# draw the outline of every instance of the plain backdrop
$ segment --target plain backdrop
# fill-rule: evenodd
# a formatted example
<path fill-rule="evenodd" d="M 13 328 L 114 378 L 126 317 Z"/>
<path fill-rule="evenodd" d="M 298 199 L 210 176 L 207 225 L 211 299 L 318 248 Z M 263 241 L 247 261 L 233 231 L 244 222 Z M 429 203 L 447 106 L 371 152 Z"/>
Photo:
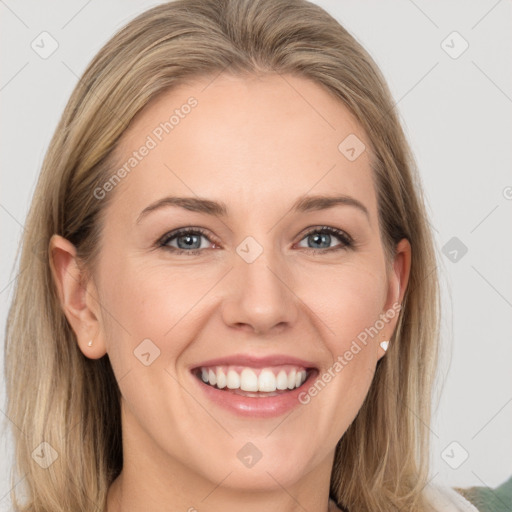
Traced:
<path fill-rule="evenodd" d="M 512 160 L 511 156 L 512 128 L 512 3 L 508 1 L 451 1 L 401 0 L 346 1 L 324 0 L 316 2 L 338 19 L 372 55 L 388 80 L 419 167 L 436 240 L 443 297 L 441 377 L 436 388 L 440 397 L 432 426 L 432 481 L 455 486 L 496 486 L 512 475 Z M 0 322 L 3 331 L 13 288 L 15 253 L 45 151 L 70 93 L 91 58 L 118 29 L 137 14 L 160 2 L 140 0 L 80 1 L 0 0 L 0 43 L 1 157 L 0 222 L 1 229 Z M 1 432 L 0 443 L 0 487 L 0 510 L 7 510 L 12 443 L 8 432 Z M 41 56 L 41 38 L 46 38 L 44 47 L 53 54 Z M 5 391 L 2 381 L 0 411 L 4 412 Z"/>

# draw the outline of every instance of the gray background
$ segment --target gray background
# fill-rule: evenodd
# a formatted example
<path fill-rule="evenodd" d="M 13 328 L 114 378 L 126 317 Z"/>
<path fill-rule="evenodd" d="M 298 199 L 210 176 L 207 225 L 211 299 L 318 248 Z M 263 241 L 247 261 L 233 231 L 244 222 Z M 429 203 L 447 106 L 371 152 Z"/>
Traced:
<path fill-rule="evenodd" d="M 442 377 L 438 383 L 439 402 L 432 427 L 432 477 L 434 482 L 462 486 L 478 485 L 497 486 L 512 474 L 512 316 L 512 175 L 511 171 L 512 99 L 512 5 L 510 1 L 428 1 L 424 0 L 352 1 L 316 1 L 338 19 L 369 50 L 389 82 L 420 169 L 436 239 L 443 292 Z M 13 262 L 37 176 L 51 136 L 67 100 L 86 64 L 115 31 L 136 15 L 159 2 L 138 0 L 78 1 L 0 0 L 0 38 L 1 58 L 0 95 L 2 114 L 0 145 L 1 160 L 0 219 L 2 240 L 0 284 L 0 326 L 3 330 L 16 272 Z M 0 458 L 0 511 L 8 508 L 10 458 Z M 39 45 L 39 52 L 51 50 L 52 39 L 39 35 L 46 30 L 59 46 L 53 54 L 43 59 L 30 45 Z M 0 452 L 10 454 L 13 446 L 8 433 L 0 434 Z M 0 388 L 0 412 L 4 411 L 5 390 Z"/>

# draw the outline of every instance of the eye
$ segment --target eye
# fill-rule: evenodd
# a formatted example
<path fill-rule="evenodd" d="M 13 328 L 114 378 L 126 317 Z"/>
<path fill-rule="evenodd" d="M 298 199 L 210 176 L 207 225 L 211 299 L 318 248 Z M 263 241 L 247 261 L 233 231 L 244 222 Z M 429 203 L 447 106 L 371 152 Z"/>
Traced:
<path fill-rule="evenodd" d="M 327 226 L 323 226 L 323 227 L 312 230 L 307 233 L 302 240 L 307 240 L 307 246 L 298 246 L 304 247 L 315 252 L 328 252 L 353 247 L 353 240 L 349 235 L 339 229 Z M 335 246 L 331 246 L 333 238 L 337 239 L 342 243 Z"/>
<path fill-rule="evenodd" d="M 166 234 L 159 240 L 158 245 L 177 254 L 183 254 L 194 255 L 198 254 L 207 247 L 202 243 L 202 239 L 206 239 L 209 243 L 213 243 L 207 235 L 205 231 L 200 228 L 182 228 Z"/>
<path fill-rule="evenodd" d="M 213 248 L 220 247 L 212 241 L 206 231 L 200 228 L 181 228 L 165 234 L 157 243 L 158 247 L 163 248 L 175 254 L 180 254 L 195 255 L 199 254 L 208 248 L 207 243 L 213 244 Z M 315 253 L 318 252 L 324 253 L 353 247 L 353 240 L 349 235 L 339 229 L 327 226 L 314 229 L 306 233 L 302 240 L 307 240 L 307 247 L 299 243 L 299 247 L 304 248 Z M 336 238 L 340 243 L 334 246 L 330 245 Z M 206 246 L 203 242 L 203 239 L 207 241 Z"/>

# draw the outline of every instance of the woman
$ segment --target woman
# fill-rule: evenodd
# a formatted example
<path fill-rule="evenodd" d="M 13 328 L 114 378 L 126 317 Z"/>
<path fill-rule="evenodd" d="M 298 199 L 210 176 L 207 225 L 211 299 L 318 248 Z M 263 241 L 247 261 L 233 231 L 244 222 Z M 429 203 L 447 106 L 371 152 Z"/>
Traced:
<path fill-rule="evenodd" d="M 345 29 L 319 7 L 302 0 L 181 0 L 154 7 L 131 22 L 110 40 L 89 65 L 71 97 L 50 145 L 27 222 L 20 262 L 22 268 L 8 322 L 6 352 L 8 415 L 20 429 L 14 431 L 18 473 L 26 475 L 28 503 L 14 508 L 29 511 L 235 510 L 386 511 L 475 510 L 460 494 L 428 485 L 428 429 L 432 384 L 437 355 L 439 302 L 435 255 L 418 176 L 387 87 L 373 60 Z"/>

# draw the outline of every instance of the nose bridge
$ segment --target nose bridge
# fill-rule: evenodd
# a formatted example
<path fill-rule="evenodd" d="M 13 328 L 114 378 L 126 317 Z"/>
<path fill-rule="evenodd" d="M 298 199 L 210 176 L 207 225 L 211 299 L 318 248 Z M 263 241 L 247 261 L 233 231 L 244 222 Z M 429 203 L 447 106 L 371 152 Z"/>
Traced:
<path fill-rule="evenodd" d="M 290 288 L 291 277 L 285 262 L 277 247 L 272 246 L 272 236 L 266 236 L 264 241 L 260 236 L 261 243 L 252 237 L 247 237 L 237 246 L 233 270 L 229 286 L 230 290 L 224 309 L 224 319 L 228 324 L 235 325 L 246 324 L 250 326 L 256 331 L 262 333 L 270 330 L 275 326 L 294 322 L 296 318 L 296 306 L 293 293 Z"/>

